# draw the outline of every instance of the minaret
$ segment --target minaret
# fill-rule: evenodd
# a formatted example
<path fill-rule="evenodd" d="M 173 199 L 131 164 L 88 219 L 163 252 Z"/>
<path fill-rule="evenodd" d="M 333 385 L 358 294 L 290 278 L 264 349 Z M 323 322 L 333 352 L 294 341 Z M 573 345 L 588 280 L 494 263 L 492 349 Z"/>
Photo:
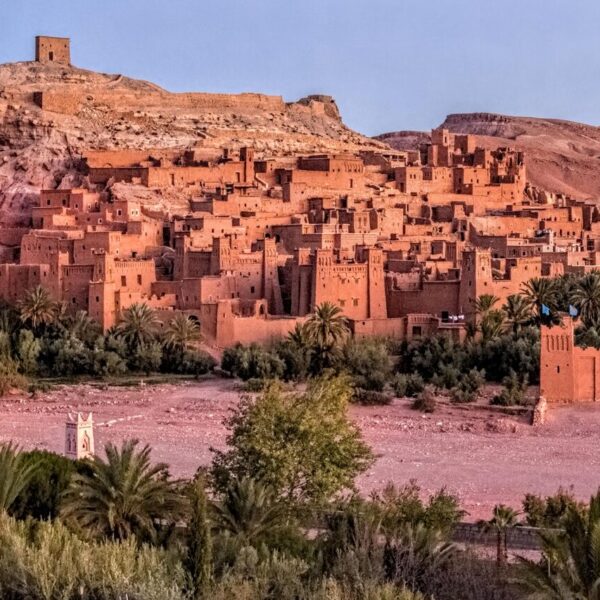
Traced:
<path fill-rule="evenodd" d="M 87 418 L 83 417 L 81 413 L 77 413 L 76 417 L 69 413 L 66 421 L 65 444 L 65 456 L 74 460 L 94 457 L 94 438 L 92 413 L 89 413 Z"/>

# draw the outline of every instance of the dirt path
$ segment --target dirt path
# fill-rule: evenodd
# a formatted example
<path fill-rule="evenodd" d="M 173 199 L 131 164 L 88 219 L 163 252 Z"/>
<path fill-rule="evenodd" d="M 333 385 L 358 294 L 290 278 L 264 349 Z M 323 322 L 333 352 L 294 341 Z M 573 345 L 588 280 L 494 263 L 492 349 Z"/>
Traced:
<path fill-rule="evenodd" d="M 377 462 L 358 482 L 364 492 L 382 487 L 389 479 L 399 484 L 415 478 L 427 494 L 443 486 L 459 494 L 472 519 L 487 518 L 494 504 L 501 502 L 518 507 L 525 492 L 552 493 L 560 486 L 573 485 L 576 494 L 584 500 L 600 486 L 600 406 L 560 407 L 550 412 L 547 426 L 536 430 L 516 418 L 508 418 L 486 411 L 466 412 L 446 405 L 434 414 L 425 416 L 410 410 L 406 402 L 397 401 L 389 407 L 352 407 L 351 415 L 360 426 L 367 441 L 379 456 Z M 0 399 L 0 442 L 12 439 L 27 448 L 35 447 L 62 452 L 64 445 L 64 420 L 69 411 L 94 411 L 96 444 L 98 451 L 106 441 L 134 437 L 152 445 L 154 459 L 169 463 L 174 475 L 191 476 L 198 466 L 210 462 L 210 447 L 223 447 L 226 431 L 221 421 L 239 397 L 234 382 L 215 379 L 197 383 L 101 389 L 83 385 L 56 389 L 35 399 L 24 396 L 8 396 Z"/>

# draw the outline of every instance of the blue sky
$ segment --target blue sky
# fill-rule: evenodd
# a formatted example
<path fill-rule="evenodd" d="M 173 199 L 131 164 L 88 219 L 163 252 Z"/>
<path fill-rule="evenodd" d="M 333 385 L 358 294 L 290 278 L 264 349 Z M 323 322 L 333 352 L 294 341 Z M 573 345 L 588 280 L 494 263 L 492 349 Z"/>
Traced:
<path fill-rule="evenodd" d="M 287 101 L 312 93 L 333 94 L 348 125 L 367 134 L 403 129 L 429 129 L 439 124 L 448 113 L 482 111 L 570 119 L 600 126 L 600 4 L 596 0 L 131 0 L 0 0 L 0 63 L 32 59 L 34 35 L 41 34 L 72 37 L 72 60 L 77 66 L 151 80 L 171 90 L 230 92 L 253 91 L 283 95 Z"/>

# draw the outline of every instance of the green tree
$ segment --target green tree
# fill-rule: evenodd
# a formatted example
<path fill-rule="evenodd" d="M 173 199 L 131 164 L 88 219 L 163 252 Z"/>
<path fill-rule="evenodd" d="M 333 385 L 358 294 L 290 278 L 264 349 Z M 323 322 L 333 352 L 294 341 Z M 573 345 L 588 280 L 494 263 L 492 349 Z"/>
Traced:
<path fill-rule="evenodd" d="M 510 507 L 502 504 L 499 504 L 493 507 L 493 517 L 488 521 L 484 521 L 479 523 L 484 531 L 492 531 L 496 534 L 497 552 L 497 562 L 502 565 L 506 564 L 508 556 L 507 551 L 507 531 L 511 528 L 517 525 L 519 513 Z"/>
<path fill-rule="evenodd" d="M 584 325 L 588 328 L 597 328 L 600 324 L 600 272 L 594 271 L 582 276 L 573 287 L 571 298 L 573 303 L 579 312 L 579 315 Z"/>
<path fill-rule="evenodd" d="M 41 331 L 44 327 L 53 323 L 57 317 L 58 308 L 56 303 L 52 298 L 48 290 L 41 286 L 38 286 L 32 290 L 27 292 L 19 304 L 20 319 L 25 325 L 30 326 L 33 330 L 37 332 Z"/>
<path fill-rule="evenodd" d="M 331 302 L 324 302 L 315 308 L 305 325 L 307 333 L 315 350 L 313 356 L 316 362 L 314 369 L 318 372 L 325 368 L 332 367 L 339 354 L 339 349 L 342 343 L 347 337 L 349 333 L 348 321 L 343 315 L 342 310 Z"/>
<path fill-rule="evenodd" d="M 35 374 L 38 369 L 38 360 L 41 350 L 41 345 L 39 340 L 34 335 L 32 331 L 25 329 L 19 332 L 16 345 L 16 354 L 19 360 L 20 367 L 23 372 L 30 375 Z"/>
<path fill-rule="evenodd" d="M 542 561 L 538 562 L 523 559 L 519 583 L 528 598 L 532 600 L 598 600 L 600 596 L 600 491 L 590 499 L 589 511 L 585 512 L 571 508 L 563 521 L 563 532 L 541 532 L 542 544 Z"/>
<path fill-rule="evenodd" d="M 531 279 L 522 285 L 522 293 L 532 309 L 534 321 L 539 324 L 542 320 L 542 305 L 546 306 L 552 311 L 556 310 L 557 298 L 557 289 L 555 280 L 547 278 L 541 278 L 537 277 Z"/>
<path fill-rule="evenodd" d="M 312 381 L 305 393 L 283 393 L 279 386 L 271 385 L 255 401 L 249 397 L 243 397 L 234 412 L 225 422 L 230 431 L 227 440 L 229 450 L 215 452 L 212 473 L 220 489 L 226 491 L 231 479 L 248 477 L 260 481 L 278 495 L 293 501 L 316 501 L 328 499 L 341 490 L 352 489 L 355 477 L 369 467 L 373 460 L 372 452 L 362 439 L 359 428 L 347 418 L 347 407 L 353 391 L 345 378 L 336 377 L 328 380 L 321 379 Z"/>
<path fill-rule="evenodd" d="M 183 499 L 177 488 L 180 483 L 169 478 L 167 465 L 160 463 L 151 465 L 149 445 L 137 451 L 138 440 L 124 441 L 120 449 L 108 442 L 105 448 L 106 460 L 96 456 L 90 464 L 89 472 L 74 475 L 65 496 L 61 514 L 64 518 L 78 526 L 82 532 L 88 532 L 93 536 L 122 540 L 134 535 L 141 541 L 157 542 L 160 527 L 174 522 L 180 517 L 183 506 Z"/>
<path fill-rule="evenodd" d="M 116 327 L 115 334 L 122 339 L 123 339 L 130 351 L 134 352 L 143 347 L 155 341 L 159 322 L 153 309 L 144 303 L 136 303 L 123 311 L 120 321 Z"/>
<path fill-rule="evenodd" d="M 514 334 L 518 334 L 522 328 L 531 320 L 531 305 L 523 295 L 519 294 L 513 294 L 508 296 L 506 302 L 502 308 L 505 314 L 511 330 Z"/>
<path fill-rule="evenodd" d="M 196 320 L 185 314 L 179 314 L 169 322 L 164 337 L 165 344 L 169 347 L 183 351 L 195 342 L 199 341 L 201 337 L 199 324 Z"/>
<path fill-rule="evenodd" d="M 0 513 L 4 511 L 9 511 L 18 497 L 28 484 L 33 474 L 34 465 L 26 463 L 24 456 L 17 446 L 11 443 L 0 446 Z"/>
<path fill-rule="evenodd" d="M 232 535 L 239 547 L 251 545 L 257 548 L 266 538 L 275 535 L 278 529 L 285 527 L 287 520 L 286 511 L 274 492 L 258 481 L 245 477 L 241 479 L 233 479 L 219 501 L 215 503 L 215 518 L 216 524 L 221 531 L 225 531 Z"/>
<path fill-rule="evenodd" d="M 200 476 L 193 482 L 190 492 L 191 517 L 189 521 L 187 532 L 188 536 L 188 547 L 186 564 L 191 580 L 191 588 L 194 599 L 199 600 L 207 597 L 213 578 L 211 522 L 209 512 L 210 506 L 206 490 L 206 483 L 204 477 Z"/>

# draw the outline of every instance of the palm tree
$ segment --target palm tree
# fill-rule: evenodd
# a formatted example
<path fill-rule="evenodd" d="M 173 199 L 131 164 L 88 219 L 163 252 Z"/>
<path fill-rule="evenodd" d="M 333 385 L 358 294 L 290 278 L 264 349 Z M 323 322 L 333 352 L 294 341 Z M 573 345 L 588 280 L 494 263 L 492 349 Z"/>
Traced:
<path fill-rule="evenodd" d="M 307 326 L 296 323 L 294 329 L 288 333 L 287 339 L 298 347 L 301 348 L 305 348 L 310 346 L 310 337 Z"/>
<path fill-rule="evenodd" d="M 600 272 L 594 271 L 585 275 L 577 281 L 572 290 L 571 298 L 573 303 L 578 310 L 584 325 L 588 328 L 597 327 L 600 323 Z"/>
<path fill-rule="evenodd" d="M 199 341 L 201 337 L 200 332 L 200 326 L 196 320 L 184 314 L 179 314 L 171 320 L 166 330 L 164 338 L 166 344 L 173 348 L 184 350 L 195 341 Z"/>
<path fill-rule="evenodd" d="M 544 600 L 600 600 L 600 492 L 591 498 L 588 512 L 583 512 L 571 507 L 565 518 L 562 532 L 541 532 L 542 546 L 542 561 L 538 562 L 522 559 L 522 569 L 519 581 L 520 586 L 526 593 L 526 598 Z"/>
<path fill-rule="evenodd" d="M 494 309 L 494 306 L 498 303 L 500 299 L 496 296 L 492 294 L 483 294 L 479 296 L 479 297 L 472 301 L 473 306 L 477 316 L 481 318 L 485 317 L 490 311 Z"/>
<path fill-rule="evenodd" d="M 29 325 L 36 331 L 54 322 L 57 316 L 58 305 L 52 298 L 48 290 L 38 285 L 37 287 L 26 293 L 19 305 L 20 319 L 23 323 Z"/>
<path fill-rule="evenodd" d="M 514 527 L 517 523 L 517 518 L 519 513 L 510 507 L 503 504 L 494 505 L 492 520 L 480 522 L 481 527 L 485 531 L 492 531 L 496 533 L 497 551 L 497 562 L 502 565 L 506 563 L 508 558 L 507 551 L 507 533 L 508 529 Z"/>
<path fill-rule="evenodd" d="M 531 320 L 531 305 L 522 294 L 514 294 L 507 297 L 506 303 L 503 305 L 502 310 L 504 311 L 507 320 L 513 333 L 518 334 L 521 328 Z"/>
<path fill-rule="evenodd" d="M 455 544 L 448 542 L 446 534 L 438 529 L 430 527 L 421 522 L 416 524 L 406 523 L 399 529 L 394 541 L 387 541 L 384 553 L 384 564 L 387 576 L 392 580 L 404 585 L 411 589 L 423 589 L 434 573 L 439 572 L 453 557 L 456 553 L 457 548 Z"/>
<path fill-rule="evenodd" d="M 10 443 L 0 446 L 0 512 L 8 511 L 20 494 L 28 484 L 35 468 L 33 463 L 26 464 L 24 455 L 19 450 L 18 446 Z"/>
<path fill-rule="evenodd" d="M 547 306 L 551 311 L 556 308 L 557 296 L 557 289 L 554 280 L 546 278 L 536 278 L 531 279 L 522 286 L 523 294 L 526 300 L 530 305 L 534 314 L 535 321 L 539 324 L 542 319 L 542 305 Z"/>
<path fill-rule="evenodd" d="M 238 540 L 242 546 L 247 545 L 257 545 L 268 533 L 273 533 L 285 525 L 287 520 L 286 514 L 282 505 L 278 503 L 273 492 L 263 484 L 251 478 L 246 477 L 232 480 L 222 500 L 214 504 L 216 525 L 223 530 L 228 532 Z"/>
<path fill-rule="evenodd" d="M 159 322 L 154 311 L 145 303 L 135 303 L 123 312 L 121 319 L 116 328 L 117 336 L 122 338 L 129 348 L 134 351 L 141 347 L 154 341 Z"/>
<path fill-rule="evenodd" d="M 91 318 L 86 311 L 78 311 L 74 316 L 68 320 L 68 330 L 71 335 L 86 343 L 91 343 L 101 334 L 101 329 L 97 321 Z"/>
<path fill-rule="evenodd" d="M 137 451 L 138 440 L 124 441 L 120 450 L 111 443 L 105 446 L 106 460 L 96 457 L 91 461 L 88 472 L 74 475 L 70 485 L 66 492 L 61 509 L 62 516 L 93 536 L 122 540 L 134 535 L 141 541 L 157 542 L 160 527 L 177 521 L 184 507 L 183 500 L 177 489 L 179 482 L 170 479 L 167 465 L 162 463 L 151 465 L 150 460 L 151 447 L 147 446 Z"/>
<path fill-rule="evenodd" d="M 338 356 L 341 344 L 349 333 L 348 321 L 343 315 L 339 307 L 329 302 L 325 302 L 316 307 L 304 326 L 309 340 L 314 349 L 313 356 L 314 361 L 313 370 L 320 373 L 324 368 L 332 367 Z"/>

